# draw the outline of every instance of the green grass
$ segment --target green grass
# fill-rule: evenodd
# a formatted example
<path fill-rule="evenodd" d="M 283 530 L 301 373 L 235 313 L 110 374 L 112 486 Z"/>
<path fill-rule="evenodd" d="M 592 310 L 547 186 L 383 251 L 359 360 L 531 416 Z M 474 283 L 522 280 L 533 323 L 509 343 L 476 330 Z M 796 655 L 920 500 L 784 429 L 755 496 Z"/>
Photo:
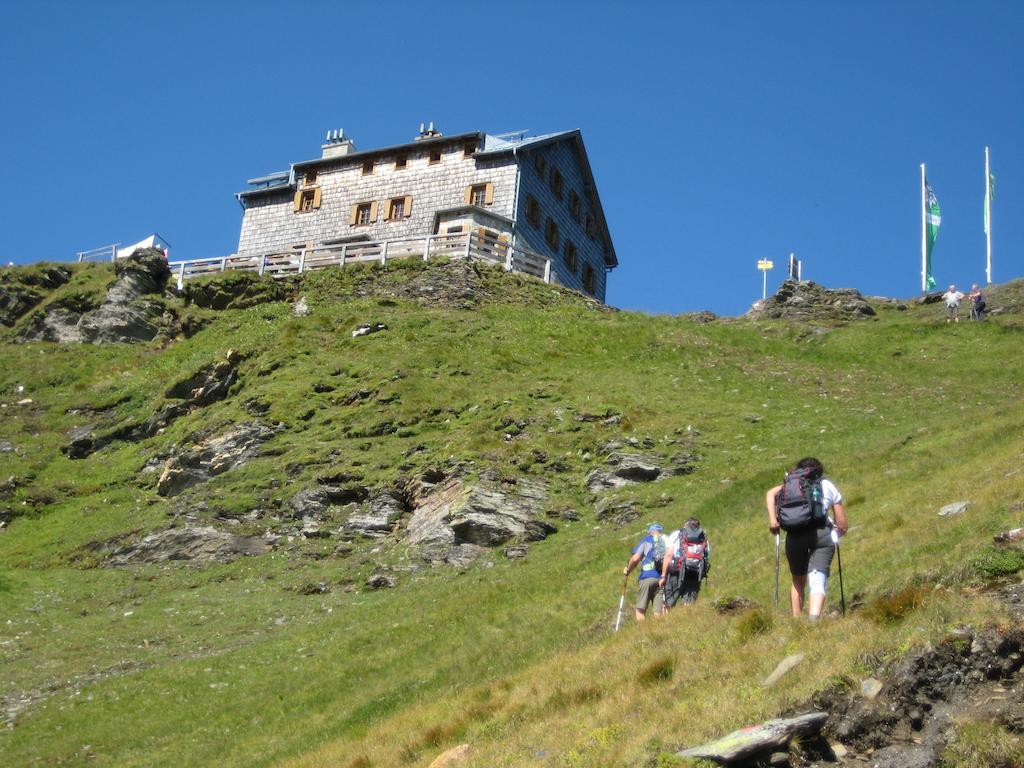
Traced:
<path fill-rule="evenodd" d="M 207 324 L 194 336 L 150 345 L 77 347 L 11 343 L 17 328 L 0 335 L 0 436 L 19 450 L 0 457 L 17 486 L 0 504 L 16 516 L 0 537 L 0 697 L 29 692 L 34 701 L 0 737 L 7 765 L 422 765 L 455 743 L 473 743 L 472 765 L 608 766 L 671 760 L 681 719 L 699 724 L 685 740 L 709 737 L 794 705 L 836 676 L 855 675 L 864 657 L 890 657 L 965 620 L 1000 619 L 999 606 L 958 586 L 1021 570 L 1020 551 L 990 546 L 992 534 L 1019 525 L 1024 429 L 1020 315 L 946 328 L 936 307 L 880 308 L 879 318 L 809 335 L 784 323 L 714 322 L 599 311 L 550 286 L 486 269 L 480 282 L 491 298 L 472 311 L 360 295 L 371 281 L 389 290 L 444 269 L 411 261 L 404 266 L 318 272 L 286 287 L 307 296 L 313 314 L 295 319 L 288 303 L 269 301 L 220 312 L 168 303 Z M 550 509 L 573 508 L 582 516 L 514 562 L 496 551 L 468 569 L 429 569 L 401 538 L 352 542 L 350 552 L 334 554 L 337 542 L 285 541 L 270 555 L 222 565 L 169 564 L 118 570 L 103 567 L 96 544 L 178 524 L 181 511 L 241 533 L 260 534 L 286 512 L 287 500 L 322 477 L 348 473 L 370 486 L 385 486 L 458 461 L 470 476 L 494 467 L 504 477 L 540 476 L 550 480 Z M 842 550 L 847 601 L 868 607 L 814 627 L 791 622 L 773 609 L 774 549 L 763 512 L 763 493 L 795 458 L 818 454 L 846 496 L 853 529 Z M 623 563 L 649 520 L 676 527 L 691 514 L 699 515 L 714 544 L 715 564 L 697 607 L 611 635 Z M 250 419 L 253 401 L 270 407 L 262 419 L 285 425 L 258 460 L 214 479 L 193 496 L 164 500 L 143 466 L 199 433 Z M 223 356 L 230 347 L 246 355 L 230 398 L 184 416 L 148 441 L 112 444 L 84 460 L 70 461 L 59 452 L 71 428 L 91 423 L 100 431 L 144 420 L 165 403 L 166 388 Z M 637 503 L 642 519 L 624 528 L 598 522 L 582 481 L 608 440 L 648 437 L 658 454 L 697 453 L 697 472 L 610 493 Z M 111 278 L 108 266 L 89 265 L 44 301 L 100 290 Z M 783 656 L 797 651 L 809 658 L 778 689 L 759 685 Z M 709 606 L 724 595 L 740 595 L 760 604 L 746 615 L 718 616 Z M 395 568 L 399 587 L 374 593 L 363 582 L 381 564 Z M 389 331 L 353 340 L 350 330 L 368 321 L 387 323 Z M 973 503 L 963 516 L 938 518 L 938 508 L 964 498 Z M 577 416 L 621 413 L 617 428 Z M 327 583 L 327 594 L 302 594 L 305 584 Z M 34 403 L 16 407 L 19 383 Z M 838 578 L 831 579 L 830 607 L 838 604 Z"/>

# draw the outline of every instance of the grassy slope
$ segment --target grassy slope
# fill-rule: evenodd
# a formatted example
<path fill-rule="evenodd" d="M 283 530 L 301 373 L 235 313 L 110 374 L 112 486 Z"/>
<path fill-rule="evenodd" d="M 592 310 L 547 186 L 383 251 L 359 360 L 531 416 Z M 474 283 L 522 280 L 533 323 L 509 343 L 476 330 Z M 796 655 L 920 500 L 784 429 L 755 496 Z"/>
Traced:
<path fill-rule="evenodd" d="M 407 765 L 466 739 L 478 748 L 478 765 L 630 765 L 686 742 L 779 710 L 842 674 L 857 675 L 870 660 L 926 639 L 966 616 L 981 620 L 997 612 L 987 601 L 944 590 L 904 622 L 883 626 L 860 615 L 814 629 L 777 620 L 760 635 L 750 618 L 719 617 L 708 608 L 713 597 L 735 593 L 770 604 L 773 560 L 761 507 L 762 492 L 797 455 L 817 453 L 845 492 L 856 529 L 844 548 L 847 596 L 866 599 L 924 578 L 958 586 L 993 532 L 1020 524 L 1021 482 L 1009 472 L 1024 458 L 1019 315 L 947 329 L 932 306 L 900 313 L 883 307 L 880 319 L 809 335 L 799 328 L 738 320 L 701 325 L 679 318 L 596 312 L 540 284 L 487 272 L 488 287 L 509 299 L 470 312 L 364 299 L 334 302 L 359 276 L 321 273 L 306 280 L 313 315 L 294 319 L 286 303 L 208 314 L 213 322 L 196 336 L 167 346 L 73 347 L 4 344 L 0 388 L 8 404 L 21 383 L 34 404 L 4 408 L 0 432 L 23 452 L 2 455 L 5 476 L 29 477 L 9 503 L 27 513 L 0 536 L 0 693 L 57 691 L 32 706 L 0 740 L 10 764 L 174 765 Z M 401 572 L 398 590 L 365 592 L 361 582 L 380 562 L 400 566 L 417 560 L 400 542 L 360 542 L 349 556 L 328 556 L 334 544 L 296 542 L 265 557 L 199 568 L 174 565 L 122 570 L 96 568 L 88 543 L 168 525 L 169 502 L 157 497 L 142 464 L 196 431 L 250 418 L 241 404 L 252 397 L 272 405 L 267 417 L 287 424 L 264 457 L 207 485 L 208 516 L 231 516 L 287 498 L 322 474 L 348 470 L 380 485 L 453 459 L 553 478 L 552 507 L 572 506 L 583 514 L 520 561 L 487 558 L 494 566 Z M 692 512 L 701 515 L 717 549 L 706 600 L 657 624 L 609 636 L 627 549 L 648 519 L 675 524 Z M 585 451 L 628 434 L 653 439 L 662 453 L 694 448 L 702 457 L 697 473 L 619 492 L 646 510 L 634 527 L 598 525 L 582 485 Z M 167 387 L 231 348 L 247 353 L 233 397 L 179 420 L 163 434 L 137 445 L 116 444 L 80 462 L 59 454 L 67 428 L 144 418 L 158 406 Z M 783 654 L 800 649 L 811 657 L 782 689 L 766 692 L 757 684 Z M 573 417 L 610 409 L 623 413 L 622 427 L 608 428 Z M 937 519 L 937 507 L 964 497 L 974 504 L 961 518 Z M 384 321 L 389 332 L 353 340 L 348 331 L 363 321 Z M 551 476 L 534 451 L 568 463 L 571 472 Z M 114 405 L 109 416 L 69 415 L 68 409 Z M 332 586 L 329 594 L 302 596 L 298 589 L 321 580 Z M 530 422 L 514 441 L 502 439 L 510 419 Z M 343 396 L 363 388 L 376 396 L 346 407 Z M 398 430 L 382 437 L 361 437 L 385 422 Z M 75 280 L 98 281 L 103 273 L 93 267 Z"/>

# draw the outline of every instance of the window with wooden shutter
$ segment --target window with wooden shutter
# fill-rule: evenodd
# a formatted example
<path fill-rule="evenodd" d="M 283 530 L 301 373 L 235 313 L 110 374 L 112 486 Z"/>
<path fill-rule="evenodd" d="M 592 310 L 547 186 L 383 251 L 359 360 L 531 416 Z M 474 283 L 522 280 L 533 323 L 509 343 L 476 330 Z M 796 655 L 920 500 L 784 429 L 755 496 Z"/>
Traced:
<path fill-rule="evenodd" d="M 469 187 L 469 204 L 480 207 L 490 204 L 487 198 L 488 192 L 488 188 L 493 186 L 489 184 L 476 184 Z M 491 192 L 492 197 L 493 199 L 493 192 Z"/>
<path fill-rule="evenodd" d="M 485 184 L 485 199 L 484 201 L 485 205 L 492 205 L 494 198 L 494 184 L 489 182 Z"/>
<path fill-rule="evenodd" d="M 407 218 L 411 216 L 412 208 L 412 196 L 405 196 L 404 215 Z"/>
<path fill-rule="evenodd" d="M 350 214 L 350 226 L 359 226 L 373 224 L 377 219 L 377 202 L 371 202 L 367 201 L 353 205 Z"/>
<path fill-rule="evenodd" d="M 569 208 L 570 214 L 575 221 L 580 222 L 580 198 L 576 191 L 572 190 L 569 195 Z"/>
<path fill-rule="evenodd" d="M 540 206 L 537 200 L 531 196 L 528 195 L 526 205 L 526 216 L 528 221 L 535 226 L 540 227 L 541 215 Z"/>
<path fill-rule="evenodd" d="M 560 237 L 559 228 L 556 222 L 549 218 L 547 221 L 545 232 L 545 239 L 551 247 L 557 251 Z"/>
<path fill-rule="evenodd" d="M 466 187 L 464 191 L 463 203 L 466 205 L 472 205 L 473 191 L 474 187 L 471 185 Z"/>
<path fill-rule="evenodd" d="M 386 220 L 389 221 L 396 221 L 404 218 L 405 197 L 391 198 L 387 203 Z"/>
<path fill-rule="evenodd" d="M 550 184 L 552 191 L 556 197 L 560 200 L 563 198 L 564 192 L 564 180 L 557 168 L 552 168 Z"/>
<path fill-rule="evenodd" d="M 592 266 L 589 263 L 584 265 L 583 278 L 584 289 L 592 295 L 595 293 L 596 285 L 596 273 Z"/>
<path fill-rule="evenodd" d="M 309 189 L 304 189 L 297 192 L 294 201 L 294 210 L 297 212 L 309 212 L 320 207 L 320 187 Z"/>

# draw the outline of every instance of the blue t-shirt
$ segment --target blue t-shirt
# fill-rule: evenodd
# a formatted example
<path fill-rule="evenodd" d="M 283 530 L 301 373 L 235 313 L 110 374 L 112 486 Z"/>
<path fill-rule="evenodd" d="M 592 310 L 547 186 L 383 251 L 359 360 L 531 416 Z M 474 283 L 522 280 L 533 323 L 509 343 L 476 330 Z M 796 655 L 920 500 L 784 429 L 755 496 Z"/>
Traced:
<path fill-rule="evenodd" d="M 655 562 L 654 553 L 655 541 L 653 535 L 649 535 L 640 541 L 633 551 L 632 556 L 642 552 L 643 557 L 640 562 L 638 573 L 638 580 L 654 578 L 660 578 L 661 574 L 661 563 Z"/>

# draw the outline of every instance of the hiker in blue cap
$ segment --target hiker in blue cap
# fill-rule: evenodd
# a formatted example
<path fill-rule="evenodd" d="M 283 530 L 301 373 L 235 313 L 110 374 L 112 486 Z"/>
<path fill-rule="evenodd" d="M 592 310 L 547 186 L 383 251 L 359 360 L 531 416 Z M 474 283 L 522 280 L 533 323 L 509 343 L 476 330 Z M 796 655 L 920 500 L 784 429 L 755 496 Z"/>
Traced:
<path fill-rule="evenodd" d="M 653 604 L 653 611 L 655 616 L 661 615 L 663 606 L 663 593 L 659 584 L 665 552 L 665 540 L 663 534 L 663 527 L 656 523 L 649 526 L 648 533 L 633 550 L 630 559 L 622 572 L 626 576 L 639 565 L 637 598 L 635 605 L 635 616 L 637 621 L 644 621 L 648 607 Z"/>

